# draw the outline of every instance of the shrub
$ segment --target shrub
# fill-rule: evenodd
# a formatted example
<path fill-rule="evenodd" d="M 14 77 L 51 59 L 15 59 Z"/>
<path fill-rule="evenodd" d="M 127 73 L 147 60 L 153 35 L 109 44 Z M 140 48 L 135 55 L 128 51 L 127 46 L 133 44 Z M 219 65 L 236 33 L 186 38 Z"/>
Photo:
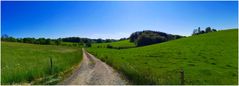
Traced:
<path fill-rule="evenodd" d="M 112 47 L 109 43 L 107 46 L 107 48 L 113 48 L 113 45 Z"/>

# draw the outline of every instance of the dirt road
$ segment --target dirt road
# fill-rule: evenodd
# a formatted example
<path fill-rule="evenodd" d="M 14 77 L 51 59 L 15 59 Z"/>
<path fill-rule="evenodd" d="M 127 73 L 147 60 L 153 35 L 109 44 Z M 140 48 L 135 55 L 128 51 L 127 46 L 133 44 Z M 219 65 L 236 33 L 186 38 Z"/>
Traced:
<path fill-rule="evenodd" d="M 119 73 L 117 73 L 114 69 L 103 62 L 96 58 L 92 55 L 88 53 L 83 49 L 82 48 L 83 52 L 83 59 L 79 66 L 70 77 L 66 79 L 61 83 L 59 84 L 68 85 L 95 85 L 93 84 L 102 85 L 121 85 L 126 84 L 126 81 L 121 78 Z"/>

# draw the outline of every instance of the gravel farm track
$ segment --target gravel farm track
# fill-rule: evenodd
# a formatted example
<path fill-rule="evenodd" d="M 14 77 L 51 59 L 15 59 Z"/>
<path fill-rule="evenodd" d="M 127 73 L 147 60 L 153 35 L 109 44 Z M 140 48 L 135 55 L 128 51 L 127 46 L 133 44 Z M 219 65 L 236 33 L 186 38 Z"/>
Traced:
<path fill-rule="evenodd" d="M 121 75 L 118 72 L 108 65 L 95 57 L 83 49 L 82 48 L 83 54 L 83 59 L 82 61 L 77 68 L 73 71 L 72 75 L 71 75 L 60 83 L 60 84 L 65 85 L 123 85 L 127 84 L 126 80 L 122 79 Z"/>

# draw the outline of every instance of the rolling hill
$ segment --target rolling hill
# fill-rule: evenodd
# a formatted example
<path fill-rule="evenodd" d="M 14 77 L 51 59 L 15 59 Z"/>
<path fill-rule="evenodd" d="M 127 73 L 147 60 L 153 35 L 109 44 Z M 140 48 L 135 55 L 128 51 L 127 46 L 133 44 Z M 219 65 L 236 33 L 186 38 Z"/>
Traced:
<path fill-rule="evenodd" d="M 119 50 L 115 49 L 99 48 L 94 47 L 86 49 L 100 59 L 110 65 L 124 74 L 132 83 L 137 84 L 180 84 L 180 71 L 184 71 L 185 74 L 184 79 L 186 84 L 238 84 L 238 35 L 238 29 L 229 29 L 231 30 L 226 30 L 193 36 L 179 39 L 157 44 L 142 47 L 126 49 Z"/>

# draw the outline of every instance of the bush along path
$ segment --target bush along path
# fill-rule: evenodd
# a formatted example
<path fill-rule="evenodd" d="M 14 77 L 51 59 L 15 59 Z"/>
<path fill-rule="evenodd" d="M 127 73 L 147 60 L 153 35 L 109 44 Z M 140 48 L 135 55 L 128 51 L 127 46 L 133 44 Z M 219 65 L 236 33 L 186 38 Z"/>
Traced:
<path fill-rule="evenodd" d="M 127 80 L 122 79 L 120 74 L 115 70 L 111 67 L 109 66 L 105 63 L 101 61 L 92 55 L 88 53 L 83 49 L 82 48 L 83 54 L 83 59 L 79 66 L 73 73 L 69 78 L 67 78 L 60 83 L 60 84 L 67 85 L 96 85 L 94 84 L 101 85 L 120 85 L 127 84 L 126 81 Z"/>

